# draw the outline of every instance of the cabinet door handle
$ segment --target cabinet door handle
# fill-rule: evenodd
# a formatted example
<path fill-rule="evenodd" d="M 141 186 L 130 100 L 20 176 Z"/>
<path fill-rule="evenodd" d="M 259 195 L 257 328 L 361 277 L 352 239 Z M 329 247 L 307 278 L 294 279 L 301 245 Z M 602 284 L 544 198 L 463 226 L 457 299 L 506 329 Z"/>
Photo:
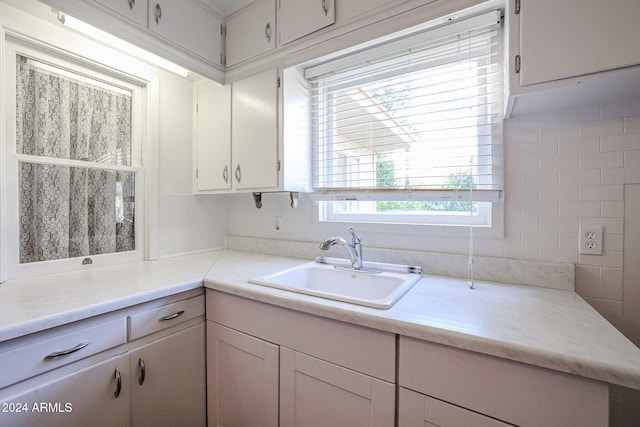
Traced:
<path fill-rule="evenodd" d="M 141 358 L 140 357 L 138 363 L 140 370 L 139 386 L 140 385 L 142 385 L 144 383 L 146 375 L 146 370 L 144 360 Z"/>
<path fill-rule="evenodd" d="M 236 169 L 235 170 L 235 176 L 237 183 L 240 183 L 241 179 L 241 172 L 240 165 L 237 165 Z"/>
<path fill-rule="evenodd" d="M 155 7 L 154 15 L 156 24 L 159 24 L 161 20 L 162 15 L 162 11 L 161 6 L 158 2 Z"/>
<path fill-rule="evenodd" d="M 68 349 L 55 351 L 49 354 L 44 357 L 45 360 L 51 360 L 56 358 L 74 353 L 86 347 L 91 343 L 89 342 L 83 342 L 73 347 Z"/>
<path fill-rule="evenodd" d="M 114 374 L 116 382 L 116 389 L 114 393 L 115 398 L 117 398 L 120 396 L 122 388 L 122 379 L 121 374 L 119 368 L 116 368 Z"/>
<path fill-rule="evenodd" d="M 170 315 L 164 316 L 158 319 L 160 321 L 167 321 L 172 320 L 184 314 L 184 310 L 181 310 L 177 312 Z"/>
<path fill-rule="evenodd" d="M 265 35 L 267 39 L 268 42 L 270 42 L 272 33 L 271 28 L 271 27 L 270 23 L 267 23 L 265 27 Z"/>
<path fill-rule="evenodd" d="M 328 14 L 328 9 L 327 5 L 326 0 L 322 0 L 322 9 L 326 17 Z"/>
<path fill-rule="evenodd" d="M 228 183 L 228 167 L 226 164 L 223 171 L 223 178 L 225 183 Z"/>
<path fill-rule="evenodd" d="M 135 0 L 128 0 L 128 4 L 130 8 L 130 10 L 134 10 L 133 9 L 135 5 Z"/>

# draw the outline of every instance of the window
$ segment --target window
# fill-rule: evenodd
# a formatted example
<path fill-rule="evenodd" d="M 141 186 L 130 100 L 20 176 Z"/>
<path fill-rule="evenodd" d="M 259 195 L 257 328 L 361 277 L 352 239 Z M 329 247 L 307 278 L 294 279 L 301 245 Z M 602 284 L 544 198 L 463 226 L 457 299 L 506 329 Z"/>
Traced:
<path fill-rule="evenodd" d="M 500 15 L 497 11 L 403 38 L 307 67 L 304 72 L 311 84 L 312 132 L 314 147 L 313 190 L 322 201 L 322 220 L 335 220 L 406 223 L 467 224 L 471 214 L 475 225 L 490 225 L 492 203 L 501 200 L 502 180 L 502 144 L 501 140 L 502 82 L 499 36 Z"/>
<path fill-rule="evenodd" d="M 6 204 L 17 208 L 5 211 L 7 218 L 9 239 L 3 248 L 9 259 L 9 278 L 76 269 L 102 257 L 99 265 L 143 259 L 141 214 L 143 177 L 140 130 L 142 87 L 104 72 L 77 59 L 11 43 L 6 57 L 16 74 L 8 73 L 14 102 L 7 106 L 16 126 L 7 126 L 5 149 Z"/>

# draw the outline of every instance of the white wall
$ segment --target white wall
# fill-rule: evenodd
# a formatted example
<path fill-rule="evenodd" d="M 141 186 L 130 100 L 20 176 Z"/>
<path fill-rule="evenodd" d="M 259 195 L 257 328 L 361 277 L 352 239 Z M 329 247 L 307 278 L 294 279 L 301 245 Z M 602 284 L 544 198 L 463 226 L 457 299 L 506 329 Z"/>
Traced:
<path fill-rule="evenodd" d="M 193 83 L 186 79 L 172 76 L 168 73 L 163 73 L 167 75 L 161 80 L 159 141 L 160 145 L 159 185 L 159 222 L 158 251 L 160 257 L 177 254 L 223 247 L 226 232 L 227 200 L 226 196 L 192 196 L 192 163 Z"/>

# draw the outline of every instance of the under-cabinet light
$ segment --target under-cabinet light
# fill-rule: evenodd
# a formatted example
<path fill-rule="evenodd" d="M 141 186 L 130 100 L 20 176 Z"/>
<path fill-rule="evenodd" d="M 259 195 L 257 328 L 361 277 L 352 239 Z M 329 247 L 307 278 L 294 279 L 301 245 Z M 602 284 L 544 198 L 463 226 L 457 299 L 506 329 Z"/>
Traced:
<path fill-rule="evenodd" d="M 190 76 L 188 70 L 176 64 L 147 51 L 131 44 L 110 34 L 73 17 L 62 13 L 58 11 L 58 19 L 61 23 L 90 37 L 117 49 L 132 55 L 152 64 L 184 77 Z"/>

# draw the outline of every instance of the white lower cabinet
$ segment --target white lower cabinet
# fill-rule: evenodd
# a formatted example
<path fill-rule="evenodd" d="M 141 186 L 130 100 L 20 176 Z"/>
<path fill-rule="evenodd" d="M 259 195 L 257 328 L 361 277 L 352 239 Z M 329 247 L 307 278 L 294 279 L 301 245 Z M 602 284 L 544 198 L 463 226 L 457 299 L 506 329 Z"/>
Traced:
<path fill-rule="evenodd" d="M 399 367 L 398 380 L 400 388 L 399 425 L 403 427 L 436 425 L 441 427 L 466 425 L 479 426 L 501 426 L 506 425 L 560 427 L 570 426 L 593 427 L 608 425 L 608 384 L 572 375 L 429 342 L 401 336 L 399 340 Z"/>
<path fill-rule="evenodd" d="M 395 420 L 395 335 L 282 308 L 215 291 L 207 290 L 207 357 L 209 426 L 363 426 L 394 426 Z"/>
<path fill-rule="evenodd" d="M 206 390 L 205 359 L 205 324 L 202 323 L 152 342 L 129 352 L 131 408 L 131 426 L 204 426 L 206 422 L 205 396 Z"/>
<path fill-rule="evenodd" d="M 51 381 L 36 386 L 30 390 L 0 399 L 0 426 L 24 427 L 43 426 L 53 427 L 82 426 L 110 426 L 119 427 L 129 425 L 130 404 L 129 397 L 129 370 L 128 355 L 117 356 Z"/>
<path fill-rule="evenodd" d="M 486 427 L 506 427 L 511 425 L 452 404 L 400 387 L 399 390 L 399 418 L 398 427 L 422 426 L 429 427 L 452 427 L 463 426 Z"/>
<path fill-rule="evenodd" d="M 282 347 L 280 351 L 280 426 L 285 427 L 305 426 L 310 427 L 339 426 L 385 427 L 394 425 L 395 413 L 395 385 L 364 374 Z"/>
<path fill-rule="evenodd" d="M 278 378 L 279 346 L 270 343 L 212 322 L 207 322 L 207 351 L 208 417 L 210 426 L 237 426 L 274 427 L 278 426 Z"/>
<path fill-rule="evenodd" d="M 204 318 L 204 298 L 201 290 L 195 290 L 116 311 L 0 343 L 0 426 L 63 426 L 67 427 L 104 426 L 204 426 L 206 422 L 206 336 Z"/>

